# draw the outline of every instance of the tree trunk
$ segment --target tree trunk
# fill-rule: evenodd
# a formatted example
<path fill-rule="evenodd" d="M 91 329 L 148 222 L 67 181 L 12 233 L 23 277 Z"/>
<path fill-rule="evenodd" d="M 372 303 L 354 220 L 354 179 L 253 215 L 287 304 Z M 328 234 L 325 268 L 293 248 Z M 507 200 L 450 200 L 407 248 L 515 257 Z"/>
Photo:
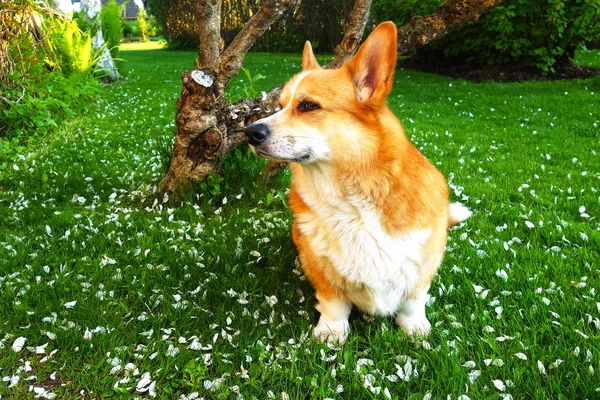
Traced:
<path fill-rule="evenodd" d="M 242 30 L 225 50 L 219 54 L 220 35 L 219 28 L 221 0 L 206 0 L 197 2 L 195 10 L 199 20 L 199 35 L 201 46 L 195 64 L 196 69 L 191 72 L 185 71 L 182 76 L 183 89 L 177 104 L 176 121 L 177 129 L 170 169 L 159 186 L 160 192 L 176 190 L 181 184 L 202 180 L 216 167 L 220 157 L 243 142 L 245 126 L 253 121 L 273 113 L 276 106 L 277 90 L 265 101 L 258 99 L 246 99 L 234 104 L 225 104 L 224 99 L 225 84 L 239 71 L 245 54 L 255 41 L 271 25 L 297 4 L 298 0 L 264 0 L 262 8 L 247 22 Z"/>
<path fill-rule="evenodd" d="M 98 30 L 96 34 L 92 39 L 92 47 L 95 49 L 102 49 L 102 54 L 98 66 L 105 71 L 112 80 L 120 78 L 120 75 L 117 69 L 114 61 L 109 50 L 106 46 L 103 38 L 100 19 L 97 20 Z M 100 14 L 101 5 L 100 0 L 81 0 L 81 9 L 90 21 Z"/>
<path fill-rule="evenodd" d="M 273 88 L 265 99 L 244 99 L 234 104 L 227 104 L 223 101 L 225 87 L 230 79 L 238 72 L 247 51 L 267 28 L 296 6 L 299 0 L 264 0 L 262 8 L 244 26 L 242 30 L 225 50 L 219 54 L 220 22 L 221 0 L 202 0 L 197 3 L 196 9 L 201 46 L 195 65 L 197 69 L 191 72 L 185 71 L 182 76 L 183 90 L 177 104 L 176 124 L 177 130 L 170 169 L 159 185 L 159 192 L 173 192 L 183 183 L 203 180 L 217 166 L 220 158 L 245 141 L 244 130 L 246 126 L 275 112 L 281 87 Z M 398 53 L 402 55 L 439 38 L 478 18 L 483 13 L 507 0 L 448 0 L 428 17 L 414 16 L 406 26 L 399 28 Z M 326 67 L 338 68 L 356 52 L 367 21 L 371 0 L 356 0 L 348 19 L 348 24 L 342 43 L 336 47 L 334 60 Z M 269 176 L 275 174 L 287 164 L 271 163 L 268 169 Z"/>

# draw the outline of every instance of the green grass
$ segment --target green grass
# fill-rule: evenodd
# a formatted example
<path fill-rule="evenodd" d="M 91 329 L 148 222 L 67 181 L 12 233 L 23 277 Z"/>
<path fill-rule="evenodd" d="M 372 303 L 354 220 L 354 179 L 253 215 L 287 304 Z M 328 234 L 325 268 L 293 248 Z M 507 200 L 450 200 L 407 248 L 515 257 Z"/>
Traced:
<path fill-rule="evenodd" d="M 290 214 L 281 198 L 290 177 L 286 173 L 270 188 L 255 182 L 263 163 L 243 148 L 227 160 L 223 180 L 215 179 L 178 208 L 165 197 L 143 206 L 164 173 L 174 133 L 175 102 L 179 94 L 181 72 L 192 65 L 195 53 L 160 50 L 155 43 L 125 44 L 121 48 L 126 80 L 107 87 L 90 112 L 67 122 L 58 133 L 30 146 L 27 154 L 0 178 L 0 395 L 4 398 L 34 398 L 33 387 L 44 388 L 60 399 L 150 396 L 135 389 L 145 372 L 153 382 L 157 398 L 190 398 L 195 391 L 203 398 L 292 398 L 384 398 L 384 392 L 397 399 L 498 399 L 596 399 L 600 397 L 600 272 L 600 79 L 510 84 L 476 84 L 412 71 L 398 70 L 389 104 L 402 121 L 409 136 L 449 179 L 453 199 L 462 201 L 476 214 L 461 227 L 452 230 L 442 270 L 432 285 L 428 315 L 434 326 L 430 338 L 414 341 L 404 338 L 391 319 L 366 317 L 357 312 L 351 317 L 352 332 L 345 346 L 334 349 L 310 339 L 311 326 L 317 321 L 314 293 L 295 263 L 296 252 L 290 238 Z M 269 78 L 256 83 L 259 91 L 283 82 L 300 69 L 300 55 L 249 54 L 244 66 Z M 229 94 L 232 99 L 242 96 L 244 83 L 241 74 L 232 81 Z M 599 51 L 580 54 L 583 64 L 600 66 Z M 10 349 L 19 336 L 27 339 L 21 352 Z"/>

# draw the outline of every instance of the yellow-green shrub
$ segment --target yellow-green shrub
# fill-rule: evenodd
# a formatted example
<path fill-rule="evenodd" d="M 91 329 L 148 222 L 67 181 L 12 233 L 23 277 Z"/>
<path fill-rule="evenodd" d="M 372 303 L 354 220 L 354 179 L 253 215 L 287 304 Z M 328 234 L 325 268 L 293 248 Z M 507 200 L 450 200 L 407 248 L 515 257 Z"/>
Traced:
<path fill-rule="evenodd" d="M 51 54 L 48 55 L 47 62 L 52 66 L 57 68 L 67 76 L 76 73 L 89 73 L 93 68 L 96 62 L 95 52 L 92 47 L 91 41 L 90 32 L 81 32 L 76 21 L 67 19 L 54 19 L 49 30 L 48 43 Z"/>

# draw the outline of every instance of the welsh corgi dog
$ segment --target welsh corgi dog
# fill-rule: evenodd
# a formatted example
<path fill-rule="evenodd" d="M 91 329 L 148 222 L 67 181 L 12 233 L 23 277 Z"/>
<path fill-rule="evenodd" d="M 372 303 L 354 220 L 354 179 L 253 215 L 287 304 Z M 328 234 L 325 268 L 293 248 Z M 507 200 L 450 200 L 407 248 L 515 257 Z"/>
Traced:
<path fill-rule="evenodd" d="M 397 29 L 391 21 L 379 25 L 362 45 L 355 56 L 336 70 L 321 69 L 314 55 L 309 41 L 305 44 L 302 61 L 302 72 L 293 77 L 282 90 L 279 111 L 248 126 L 245 132 L 253 151 L 258 155 L 274 160 L 291 162 L 292 182 L 289 194 L 289 204 L 294 216 L 292 234 L 303 270 L 316 292 L 320 317 L 314 331 L 315 338 L 342 344 L 349 333 L 348 319 L 353 305 L 371 315 L 394 316 L 398 326 L 409 336 L 426 336 L 432 327 L 425 314 L 430 284 L 442 261 L 449 227 L 468 218 L 471 212 L 458 202 L 450 204 L 446 180 L 407 138 L 399 121 L 387 106 L 386 99 L 391 90 L 397 58 L 396 49 Z"/>

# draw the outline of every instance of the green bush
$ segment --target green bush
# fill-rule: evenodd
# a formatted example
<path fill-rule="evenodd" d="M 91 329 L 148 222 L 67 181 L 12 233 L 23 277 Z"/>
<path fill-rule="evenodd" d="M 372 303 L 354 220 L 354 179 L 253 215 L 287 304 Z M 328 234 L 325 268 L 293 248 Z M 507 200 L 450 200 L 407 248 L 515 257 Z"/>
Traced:
<path fill-rule="evenodd" d="M 166 41 L 169 48 L 176 49 L 197 49 L 199 45 L 199 40 L 197 32 L 195 30 L 197 23 L 194 10 L 194 0 L 147 0 L 148 10 L 160 23 Z M 226 11 L 222 8 L 222 15 Z"/>
<path fill-rule="evenodd" d="M 283 52 L 295 52 L 302 51 L 302 46 L 306 40 L 310 40 L 315 50 L 319 52 L 331 52 L 342 41 L 346 24 L 347 18 L 354 5 L 354 0 L 302 0 L 294 10 L 268 28 L 252 47 L 252 51 Z M 195 6 L 197 2 L 207 0 L 147 0 L 148 11 L 161 23 L 162 33 L 170 48 L 179 48 L 198 49 L 199 43 Z M 221 36 L 225 45 L 230 44 L 241 30 L 245 22 L 255 15 L 264 3 L 262 0 L 249 0 L 245 1 L 231 0 L 221 0 Z M 401 3 L 405 0 L 395 0 Z"/>
<path fill-rule="evenodd" d="M 76 73 L 85 74 L 91 72 L 97 61 L 98 53 L 92 48 L 90 32 L 81 32 L 76 21 L 67 19 L 62 20 L 57 18 L 53 20 L 51 26 L 48 30 L 48 38 L 47 43 L 51 54 L 47 61 L 51 66 L 60 70 L 66 77 Z"/>
<path fill-rule="evenodd" d="M 83 10 L 79 12 L 74 12 L 72 18 L 77 24 L 80 30 L 84 32 L 88 32 L 92 38 L 95 36 L 98 31 L 99 25 L 99 15 L 98 15 L 91 19 L 90 19 Z"/>
<path fill-rule="evenodd" d="M 479 64 L 500 64 L 514 62 L 522 62 L 546 72 L 552 72 L 555 64 L 573 57 L 576 49 L 600 37 L 600 2 L 596 0 L 509 0 L 506 4 L 492 9 L 461 30 L 448 35 L 440 41 L 433 42 L 419 52 L 424 53 L 437 53 L 445 56 Z M 440 4 L 440 0 L 406 0 L 399 2 L 388 0 L 374 0 L 372 10 L 376 21 L 392 20 L 401 25 L 405 23 L 415 14 L 428 14 Z"/>
<path fill-rule="evenodd" d="M 123 38 L 131 39 L 138 38 L 139 36 L 139 30 L 137 22 L 132 20 L 122 19 L 121 23 L 122 23 Z"/>
<path fill-rule="evenodd" d="M 123 37 L 127 39 L 132 39 L 141 38 L 141 34 L 140 25 L 138 20 L 132 20 L 122 19 Z M 146 19 L 146 37 L 154 38 L 160 34 L 160 26 L 157 21 L 154 17 L 149 17 L 151 18 Z"/>
<path fill-rule="evenodd" d="M 121 18 L 122 10 L 126 3 L 118 5 L 115 0 L 109 0 L 107 4 L 101 8 L 100 16 L 101 20 L 101 26 L 104 39 L 108 46 L 113 58 L 117 58 L 120 43 L 123 37 L 123 31 L 121 23 Z"/>
<path fill-rule="evenodd" d="M 154 37 L 161 36 L 162 34 L 162 28 L 159 22 L 155 17 L 151 16 L 148 20 L 149 26 L 148 34 L 150 37 Z"/>
<path fill-rule="evenodd" d="M 24 149 L 23 145 L 33 137 L 38 137 L 53 131 L 59 127 L 63 120 L 87 109 L 101 89 L 100 83 L 90 75 L 79 74 L 67 77 L 60 71 L 49 71 L 42 69 L 38 69 L 36 75 L 30 75 L 23 79 L 19 79 L 20 87 L 12 87 L 0 82 L 0 91 L 4 97 L 0 104 L 0 170 L 5 169 L 13 159 L 19 155 Z"/>
<path fill-rule="evenodd" d="M 76 22 L 60 16 L 52 10 L 33 2 L 7 3 L 0 16 L 0 25 L 4 27 L 2 45 L 0 49 L 0 94 L 0 170 L 5 169 L 15 157 L 24 151 L 24 144 L 32 138 L 55 130 L 64 119 L 88 107 L 95 96 L 100 90 L 101 86 L 91 73 L 97 58 L 91 47 L 90 34 L 81 32 Z M 19 21 L 31 21 L 27 24 L 23 24 Z"/>
<path fill-rule="evenodd" d="M 137 19 L 137 23 L 141 40 L 144 41 L 148 40 L 148 32 L 149 28 L 147 20 L 147 14 L 144 8 L 140 8 L 138 12 Z"/>
<path fill-rule="evenodd" d="M 407 24 L 412 16 L 419 15 L 428 15 L 445 1 L 443 0 L 404 0 L 400 1 L 396 0 L 373 0 L 370 11 L 372 16 L 378 23 L 391 20 L 398 26 L 402 26 Z"/>
<path fill-rule="evenodd" d="M 0 136 L 9 139 L 34 134 L 39 135 L 49 132 L 58 127 L 60 122 L 67 117 L 72 116 L 88 107 L 92 98 L 99 93 L 101 86 L 97 80 L 81 75 L 66 77 L 58 71 L 53 72 L 45 71 L 41 75 L 29 78 L 23 81 L 20 88 L 11 88 L 1 83 L 3 94 L 5 101 L 0 109 Z"/>

